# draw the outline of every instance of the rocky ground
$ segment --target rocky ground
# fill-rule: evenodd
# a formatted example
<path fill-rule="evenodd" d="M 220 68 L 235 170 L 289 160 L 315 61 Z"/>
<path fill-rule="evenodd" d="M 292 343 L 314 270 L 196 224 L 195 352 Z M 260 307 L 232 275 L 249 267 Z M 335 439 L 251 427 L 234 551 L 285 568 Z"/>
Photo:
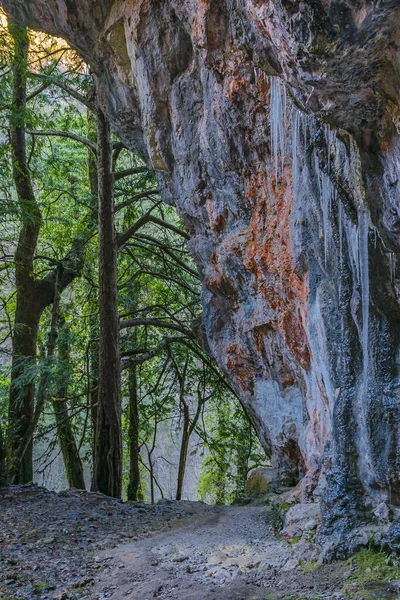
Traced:
<path fill-rule="evenodd" d="M 105 598 L 135 600 L 230 600 L 365 599 L 400 598 L 400 571 L 381 555 L 369 556 L 368 552 L 350 562 L 319 566 L 315 560 L 305 561 L 305 543 L 288 543 L 274 535 L 275 520 L 273 511 L 266 505 L 215 507 L 189 502 L 165 502 L 155 506 L 119 502 L 99 495 L 82 492 L 68 492 L 56 494 L 40 488 L 17 486 L 0 491 L 0 598 L 5 600 L 28 599 L 57 600 L 78 599 L 99 600 Z"/>

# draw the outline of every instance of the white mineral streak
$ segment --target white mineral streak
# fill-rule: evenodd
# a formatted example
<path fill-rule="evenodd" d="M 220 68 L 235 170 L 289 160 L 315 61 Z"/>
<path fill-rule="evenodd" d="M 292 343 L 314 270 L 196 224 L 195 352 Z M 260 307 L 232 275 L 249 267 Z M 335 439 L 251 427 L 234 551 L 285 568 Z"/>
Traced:
<path fill-rule="evenodd" d="M 298 146 L 300 142 L 300 126 L 302 114 L 298 109 L 294 108 L 293 111 L 293 118 L 292 141 L 292 175 L 294 198 L 295 202 L 297 201 L 300 189 L 300 172 L 299 165 Z"/>
<path fill-rule="evenodd" d="M 356 285 L 359 286 L 360 284 L 360 280 L 359 241 L 358 226 L 345 216 L 344 221 L 349 256 Z"/>
<path fill-rule="evenodd" d="M 329 176 L 331 173 L 331 149 L 332 141 L 334 138 L 334 133 L 330 128 L 328 125 L 325 125 L 324 129 L 326 148 L 327 146 L 327 171 Z"/>
<path fill-rule="evenodd" d="M 368 237 L 370 218 L 367 210 L 362 210 L 359 214 L 359 257 L 361 282 L 362 302 L 362 337 L 363 359 L 364 393 L 367 394 L 368 363 L 369 351 L 368 343 L 369 339 L 369 306 L 370 302 L 369 271 Z"/>
<path fill-rule="evenodd" d="M 332 236 L 330 218 L 330 214 L 332 202 L 333 186 L 329 177 L 321 169 L 319 173 L 321 184 L 321 204 L 323 220 L 324 251 L 324 259 L 325 269 L 327 266 L 327 260 L 328 256 L 329 242 Z"/>
<path fill-rule="evenodd" d="M 359 271 L 362 305 L 362 325 L 361 342 L 363 353 L 363 385 L 365 398 L 367 396 L 368 384 L 368 376 L 369 350 L 368 346 L 369 336 L 369 313 L 370 297 L 369 274 L 369 256 L 368 239 L 370 224 L 370 217 L 368 209 L 365 204 L 365 192 L 361 174 L 361 164 L 358 150 L 354 140 L 351 140 L 349 156 L 351 181 L 354 189 L 358 213 L 358 241 Z"/>
<path fill-rule="evenodd" d="M 369 304 L 370 306 L 368 235 L 370 224 L 370 216 L 364 200 L 365 196 L 361 174 L 360 158 L 355 141 L 350 139 L 350 150 L 348 154 L 344 145 L 328 125 L 324 125 L 323 132 L 327 155 L 326 170 L 321 168 L 317 153 L 313 151 L 313 165 L 319 190 L 324 244 L 324 264 L 326 269 L 332 237 L 331 214 L 333 202 L 338 205 L 339 251 L 340 276 L 339 287 L 339 298 L 341 294 L 343 258 L 343 226 L 346 230 L 347 246 L 357 285 L 361 290 L 362 320 L 360 339 L 363 353 L 363 380 L 364 394 L 367 394 L 369 351 L 368 347 L 369 337 Z M 300 154 L 299 150 L 301 133 L 306 145 L 307 131 L 311 127 L 310 117 L 295 107 L 287 98 L 285 86 L 279 78 L 273 77 L 270 80 L 270 115 L 272 148 L 276 179 L 283 168 L 285 157 L 285 142 L 287 135 L 287 121 L 288 103 L 292 116 L 292 171 L 294 198 L 296 202 L 300 194 L 301 174 Z M 348 179 L 354 191 L 358 214 L 358 225 L 345 216 L 341 200 L 330 176 L 332 172 L 332 151 L 336 163 L 342 166 L 342 171 Z M 395 270 L 395 256 L 390 254 L 390 266 L 393 281 Z"/>
<path fill-rule="evenodd" d="M 279 78 L 273 77 L 270 80 L 270 124 L 272 148 L 274 159 L 276 186 L 278 185 L 278 179 L 279 175 L 283 174 L 285 155 L 285 133 L 287 117 L 287 107 L 286 88 Z"/>
<path fill-rule="evenodd" d="M 395 283 L 396 271 L 396 254 L 394 253 L 389 253 L 389 257 L 390 271 L 391 281 L 393 285 Z"/>
<path fill-rule="evenodd" d="M 363 359 L 362 381 L 358 395 L 357 416 L 361 431 L 367 431 L 368 381 L 370 374 L 369 343 L 370 299 L 369 266 L 369 243 L 370 215 L 365 203 L 365 192 L 362 180 L 360 159 L 356 143 L 351 139 L 349 152 L 345 145 L 328 126 L 324 124 L 323 135 L 326 148 L 326 164 L 321 168 L 320 159 L 315 149 L 311 158 L 311 166 L 318 189 L 322 219 L 322 230 L 324 249 L 324 266 L 327 270 L 331 248 L 334 244 L 332 228 L 332 206 L 338 207 L 337 217 L 339 237 L 339 302 L 342 294 L 342 273 L 344 262 L 344 234 L 354 279 L 354 287 L 360 291 L 362 310 L 362 320 L 359 324 L 359 333 Z M 270 118 L 271 144 L 276 182 L 283 171 L 288 132 L 291 125 L 292 161 L 292 180 L 294 199 L 296 203 L 300 200 L 301 186 L 301 174 L 306 165 L 302 164 L 301 160 L 307 149 L 307 139 L 312 140 L 318 126 L 314 118 L 301 111 L 287 98 L 285 86 L 279 78 L 271 77 L 270 82 Z M 343 174 L 353 192 L 358 216 L 358 223 L 347 216 L 337 190 L 332 181 L 336 168 Z M 369 444 L 360 440 L 362 455 L 360 461 L 364 470 L 371 470 L 371 453 Z M 319 365 L 328 398 L 332 398 L 329 373 L 324 371 Z M 393 282 L 396 267 L 394 255 L 390 254 L 391 277 Z M 323 321 L 322 316 L 315 313 L 314 323 L 318 332 L 318 324 Z M 344 323 L 342 317 L 342 338 L 344 334 Z M 286 116 L 291 113 L 291 124 Z M 319 332 L 319 339 L 325 337 Z M 311 393 L 316 393 L 314 385 Z M 300 150 L 304 144 L 304 153 Z"/>
<path fill-rule="evenodd" d="M 342 201 L 338 198 L 338 206 L 339 210 L 338 215 L 339 242 L 339 303 L 341 300 L 342 287 L 343 267 L 343 208 Z"/>
<path fill-rule="evenodd" d="M 361 434 L 359 438 L 360 454 L 359 453 L 360 468 L 364 475 L 366 482 L 373 480 L 373 464 L 369 439 L 365 433 L 368 429 L 368 388 L 369 378 L 372 374 L 371 369 L 369 349 L 370 303 L 369 258 L 369 242 L 370 214 L 365 202 L 365 191 L 362 178 L 359 152 L 355 142 L 351 139 L 349 155 L 349 178 L 352 186 L 358 214 L 358 227 L 354 226 L 357 231 L 357 238 L 351 237 L 353 255 L 358 257 L 358 280 L 361 293 L 362 315 L 362 322 L 359 328 L 363 360 L 362 382 L 358 394 L 358 398 L 355 406 L 357 423 Z"/>

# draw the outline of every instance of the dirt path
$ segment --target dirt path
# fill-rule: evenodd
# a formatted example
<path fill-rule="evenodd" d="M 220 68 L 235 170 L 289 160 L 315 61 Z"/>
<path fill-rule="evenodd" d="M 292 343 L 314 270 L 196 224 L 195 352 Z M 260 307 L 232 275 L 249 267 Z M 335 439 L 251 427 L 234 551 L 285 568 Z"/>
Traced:
<path fill-rule="evenodd" d="M 109 563 L 90 599 L 106 598 L 136 600 L 168 599 L 173 600 L 214 600 L 289 599 L 345 598 L 339 592 L 343 585 L 344 564 L 338 564 L 307 573 L 299 567 L 296 550 L 273 535 L 270 509 L 266 507 L 247 507 L 215 507 L 210 514 L 196 518 L 189 524 L 132 544 L 118 546 L 111 552 L 99 556 L 100 561 L 108 557 Z"/>
<path fill-rule="evenodd" d="M 0 600 L 23 600 L 76 600 L 89 597 L 92 585 L 97 582 L 102 572 L 109 565 L 108 552 L 120 544 L 133 542 L 180 525 L 190 523 L 199 516 L 208 514 L 213 508 L 199 503 L 183 502 L 151 506 L 134 503 L 125 503 L 97 494 L 74 491 L 63 492 L 59 494 L 34 486 L 13 486 L 0 489 Z"/>
<path fill-rule="evenodd" d="M 0 600 L 7 600 L 134 600 L 315 600 L 319 599 L 372 600 L 400 600 L 400 577 L 392 584 L 381 580 L 381 573 L 363 565 L 364 572 L 371 581 L 365 587 L 356 582 L 362 571 L 348 563 L 336 563 L 318 568 L 312 563 L 301 564 L 305 549 L 302 543 L 291 545 L 274 536 L 272 514 L 269 506 L 214 507 L 192 502 L 166 502 L 153 506 L 122 502 L 91 493 L 72 491 L 58 494 L 32 486 L 16 486 L 0 490 Z M 340 593 L 345 583 L 350 592 Z"/>

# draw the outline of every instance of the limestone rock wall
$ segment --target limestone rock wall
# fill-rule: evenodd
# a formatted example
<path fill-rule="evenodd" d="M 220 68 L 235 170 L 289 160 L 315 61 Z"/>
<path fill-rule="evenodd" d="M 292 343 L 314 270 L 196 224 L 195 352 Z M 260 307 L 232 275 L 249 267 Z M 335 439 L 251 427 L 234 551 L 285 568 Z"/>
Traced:
<path fill-rule="evenodd" d="M 304 498 L 324 496 L 324 530 L 342 533 L 373 516 L 373 507 L 382 502 L 400 503 L 399 403 L 400 399 L 400 155 L 399 66 L 400 8 L 397 0 L 114 0 L 1 0 L 5 8 L 24 23 L 65 37 L 89 61 L 102 84 L 102 98 L 119 136 L 139 151 L 157 171 L 165 199 L 176 204 L 192 236 L 190 246 L 202 274 L 204 322 L 211 351 L 235 387 L 283 481 L 294 482 L 301 476 Z"/>

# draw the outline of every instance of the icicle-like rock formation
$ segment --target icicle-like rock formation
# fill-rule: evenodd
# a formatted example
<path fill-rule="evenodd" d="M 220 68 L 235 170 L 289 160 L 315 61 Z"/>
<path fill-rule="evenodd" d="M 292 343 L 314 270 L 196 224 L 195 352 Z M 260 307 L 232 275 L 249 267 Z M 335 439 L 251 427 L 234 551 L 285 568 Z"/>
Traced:
<path fill-rule="evenodd" d="M 324 513 L 323 534 L 333 534 L 338 553 L 347 551 L 351 530 L 376 519 L 373 508 L 384 501 L 400 505 L 399 391 L 400 301 L 399 266 L 400 240 L 400 65 L 397 51 L 400 43 L 400 7 L 398 2 L 304 2 L 240 0 L 98 0 L 1 0 L 16 18 L 32 26 L 66 37 L 86 58 L 101 81 L 103 102 L 121 138 L 139 151 L 157 171 L 165 198 L 175 202 L 192 235 L 191 247 L 203 279 L 204 322 L 211 351 L 237 390 L 283 483 L 301 482 L 303 499 L 323 498 Z M 395 540 L 398 525 L 393 525 L 387 540 Z"/>

